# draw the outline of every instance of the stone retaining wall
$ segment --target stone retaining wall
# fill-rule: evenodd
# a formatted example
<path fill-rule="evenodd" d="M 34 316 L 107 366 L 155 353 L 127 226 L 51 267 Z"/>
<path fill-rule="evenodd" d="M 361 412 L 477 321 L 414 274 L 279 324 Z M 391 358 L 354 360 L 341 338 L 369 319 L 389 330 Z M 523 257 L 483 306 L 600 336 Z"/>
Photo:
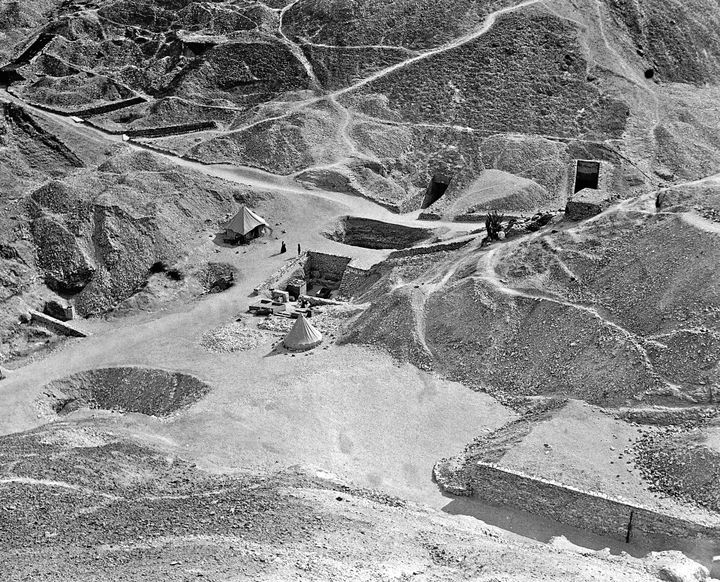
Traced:
<path fill-rule="evenodd" d="M 89 117 L 111 112 L 143 103 L 147 100 L 141 97 L 134 97 L 129 99 L 114 102 L 99 106 L 68 112 L 56 111 L 63 115 L 82 117 Z"/>
<path fill-rule="evenodd" d="M 456 250 L 465 246 L 475 238 L 468 238 L 465 239 L 432 245 L 415 247 L 407 249 L 398 250 L 391 253 L 388 257 L 388 259 L 411 256 L 430 254 L 440 252 Z"/>
<path fill-rule="evenodd" d="M 30 313 L 32 320 L 42 325 L 57 334 L 73 337 L 87 337 L 87 334 L 63 322 L 52 317 L 37 311 L 31 310 Z"/>
<path fill-rule="evenodd" d="M 180 124 L 168 126 L 130 130 L 123 132 L 130 137 L 137 138 L 152 138 L 183 134 L 203 131 L 217 129 L 217 123 L 214 121 L 203 121 L 194 123 Z"/>
<path fill-rule="evenodd" d="M 631 518 L 632 522 L 630 542 L 652 544 L 660 538 L 682 540 L 703 538 L 720 546 L 720 519 L 703 523 L 673 516 L 596 493 L 581 490 L 548 480 L 533 477 L 482 462 L 477 462 L 468 467 L 473 495 L 495 505 L 504 505 L 516 507 L 534 514 L 545 516 L 559 522 L 626 542 Z"/>
<path fill-rule="evenodd" d="M 283 290 L 292 279 L 305 277 L 304 265 L 307 260 L 307 252 L 303 254 L 284 265 L 270 277 L 264 281 L 256 288 L 259 294 L 265 292 L 272 288 Z"/>

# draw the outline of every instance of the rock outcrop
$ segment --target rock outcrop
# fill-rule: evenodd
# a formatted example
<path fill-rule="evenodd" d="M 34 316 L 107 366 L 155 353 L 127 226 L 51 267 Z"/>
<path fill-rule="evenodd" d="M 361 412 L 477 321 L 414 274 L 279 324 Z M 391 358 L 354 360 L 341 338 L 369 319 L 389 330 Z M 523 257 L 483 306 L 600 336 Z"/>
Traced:
<path fill-rule="evenodd" d="M 609 207 L 613 199 L 613 194 L 606 191 L 589 188 L 585 188 L 572 195 L 565 208 L 565 215 L 567 219 L 575 221 L 583 220 L 595 216 L 599 214 Z"/>

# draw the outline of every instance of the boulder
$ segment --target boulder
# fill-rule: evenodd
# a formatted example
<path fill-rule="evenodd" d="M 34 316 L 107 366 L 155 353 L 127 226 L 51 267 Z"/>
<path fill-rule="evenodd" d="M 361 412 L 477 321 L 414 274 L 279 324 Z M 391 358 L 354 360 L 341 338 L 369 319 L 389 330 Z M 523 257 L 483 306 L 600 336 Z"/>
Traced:
<path fill-rule="evenodd" d="M 665 552 L 652 552 L 647 556 L 646 561 L 648 571 L 659 579 L 665 582 L 703 582 L 710 579 L 708 569 L 677 551 L 667 551 Z"/>
<path fill-rule="evenodd" d="M 570 220 L 583 220 L 598 215 L 610 206 L 613 195 L 607 191 L 596 189 L 586 188 L 574 194 L 570 200 L 568 200 L 565 211 L 565 217 Z"/>
<path fill-rule="evenodd" d="M 691 211 L 699 207 L 703 209 L 717 212 L 720 211 L 720 184 L 714 181 L 710 181 L 694 184 L 684 184 L 661 190 L 656 197 L 656 207 L 658 210 L 675 212 L 684 212 Z"/>
<path fill-rule="evenodd" d="M 58 300 L 51 300 L 46 302 L 43 309 L 43 313 L 61 321 L 68 321 L 68 310 L 69 306 L 66 301 Z"/>
<path fill-rule="evenodd" d="M 37 250 L 38 265 L 41 269 L 49 287 L 59 292 L 77 292 L 86 286 L 92 278 L 96 268 L 80 247 L 76 238 L 67 228 L 52 218 L 45 216 L 41 216 L 32 222 L 32 233 Z"/>

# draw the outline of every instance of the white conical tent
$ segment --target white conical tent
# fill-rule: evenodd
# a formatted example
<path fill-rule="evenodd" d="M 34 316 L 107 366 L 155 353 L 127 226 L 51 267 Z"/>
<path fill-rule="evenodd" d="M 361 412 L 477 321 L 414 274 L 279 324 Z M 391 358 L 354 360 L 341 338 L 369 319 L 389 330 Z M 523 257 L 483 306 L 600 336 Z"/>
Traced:
<path fill-rule="evenodd" d="M 225 229 L 236 233 L 240 235 L 245 236 L 259 226 L 269 227 L 266 221 L 261 217 L 243 205 L 233 218 L 225 225 Z"/>
<path fill-rule="evenodd" d="M 293 327 L 283 341 L 283 345 L 288 349 L 292 351 L 302 351 L 311 349 L 322 343 L 323 337 L 321 333 L 307 321 L 307 319 L 301 314 L 296 321 Z"/>

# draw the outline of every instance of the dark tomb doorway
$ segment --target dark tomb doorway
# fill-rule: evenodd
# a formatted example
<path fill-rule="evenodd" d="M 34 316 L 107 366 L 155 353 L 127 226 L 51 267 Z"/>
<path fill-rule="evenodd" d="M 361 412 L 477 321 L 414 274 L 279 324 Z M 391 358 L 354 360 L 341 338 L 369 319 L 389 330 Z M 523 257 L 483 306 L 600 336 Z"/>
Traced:
<path fill-rule="evenodd" d="M 599 184 L 600 162 L 586 161 L 577 161 L 575 180 L 574 193 L 586 188 L 597 189 Z"/>
<path fill-rule="evenodd" d="M 426 193 L 421 206 L 421 209 L 425 209 L 429 207 L 443 196 L 448 188 L 451 178 L 435 175 L 431 180 L 426 191 Z"/>

